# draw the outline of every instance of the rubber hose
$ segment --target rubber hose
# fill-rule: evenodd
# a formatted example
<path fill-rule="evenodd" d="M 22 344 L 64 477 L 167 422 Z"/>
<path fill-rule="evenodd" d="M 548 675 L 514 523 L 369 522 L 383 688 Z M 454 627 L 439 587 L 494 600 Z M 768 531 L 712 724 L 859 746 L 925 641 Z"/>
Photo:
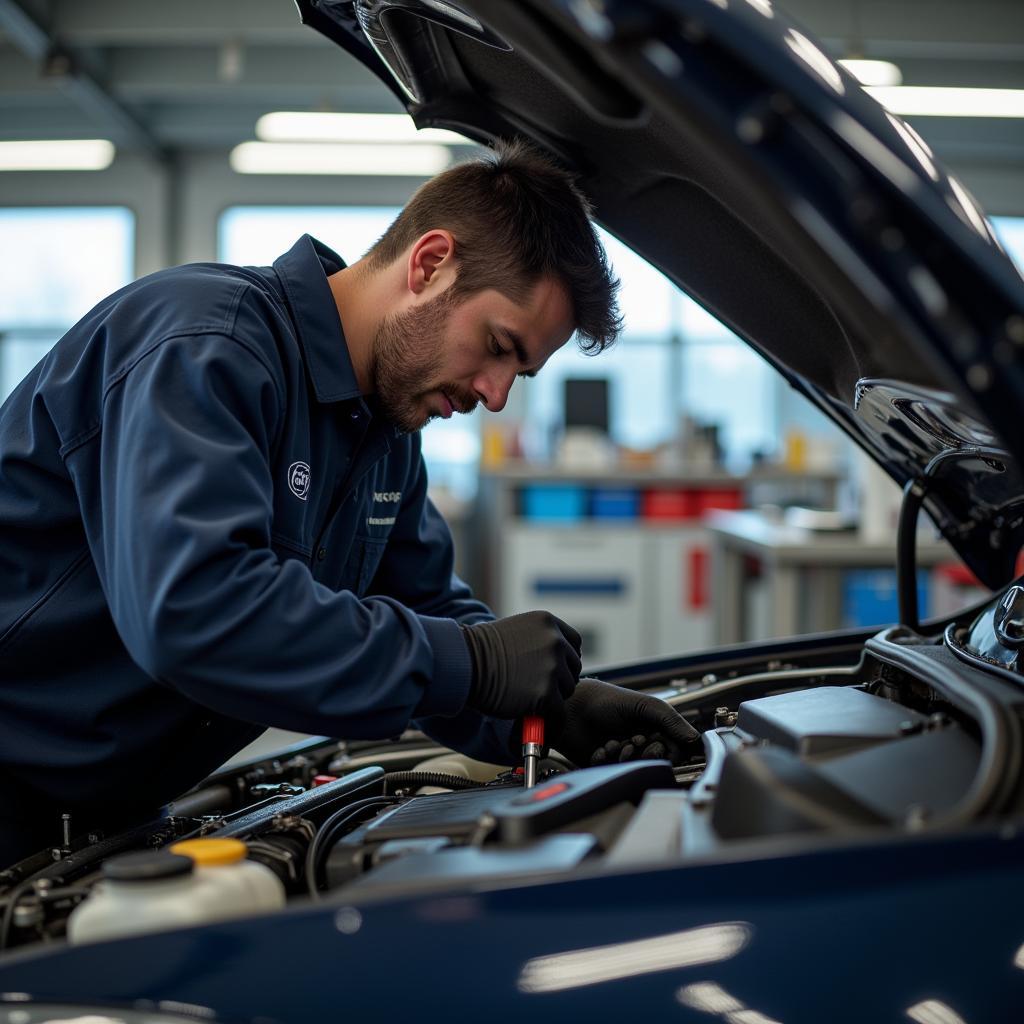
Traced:
<path fill-rule="evenodd" d="M 403 771 L 386 774 L 384 778 L 384 784 L 385 792 L 393 791 L 395 787 L 422 786 L 432 786 L 456 790 L 479 788 L 481 784 L 471 779 L 462 776 L 428 771 Z"/>

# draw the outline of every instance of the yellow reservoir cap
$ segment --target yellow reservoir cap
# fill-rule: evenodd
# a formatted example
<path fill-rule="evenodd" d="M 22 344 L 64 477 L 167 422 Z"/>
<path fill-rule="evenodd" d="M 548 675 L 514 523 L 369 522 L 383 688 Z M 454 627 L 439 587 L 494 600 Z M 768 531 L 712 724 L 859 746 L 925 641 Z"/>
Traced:
<path fill-rule="evenodd" d="M 240 840 L 228 838 L 199 838 L 175 843 L 170 848 L 170 852 L 187 856 L 198 866 L 220 866 L 236 863 L 247 858 L 247 845 Z"/>

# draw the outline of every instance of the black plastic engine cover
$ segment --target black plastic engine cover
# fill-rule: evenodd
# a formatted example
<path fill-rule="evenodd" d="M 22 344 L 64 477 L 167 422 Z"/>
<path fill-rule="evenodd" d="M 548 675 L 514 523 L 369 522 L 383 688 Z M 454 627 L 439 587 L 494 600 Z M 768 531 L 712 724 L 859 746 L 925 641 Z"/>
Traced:
<path fill-rule="evenodd" d="M 434 869 L 421 866 L 429 857 L 446 857 L 444 864 L 457 864 L 450 847 L 469 842 L 482 843 L 487 852 L 524 846 L 554 832 L 571 830 L 578 822 L 582 833 L 593 817 L 624 805 L 638 805 L 649 789 L 676 789 L 674 770 L 668 761 L 649 760 L 579 770 L 550 778 L 528 790 L 518 787 L 493 787 L 416 797 L 382 814 L 338 841 L 330 851 L 325 872 L 329 888 L 336 888 L 360 875 L 383 845 L 403 840 L 426 839 L 443 840 L 432 853 L 410 846 L 406 855 L 417 857 L 415 874 L 430 874 Z M 586 844 L 555 844 L 552 849 L 573 850 L 573 856 L 585 854 L 598 840 L 589 835 Z M 459 855 L 485 874 L 497 860 Z M 405 871 L 388 863 L 388 877 L 398 878 Z"/>
<path fill-rule="evenodd" d="M 712 814 L 712 823 L 716 833 L 723 838 L 733 839 L 811 831 L 827 831 L 886 824 L 886 819 L 844 791 L 834 782 L 825 778 L 791 751 L 777 748 L 754 748 L 730 753 L 725 761 Z"/>
<path fill-rule="evenodd" d="M 738 707 L 737 730 L 805 757 L 828 756 L 891 741 L 922 727 L 926 720 L 923 715 L 854 687 L 821 687 L 814 689 L 776 695 L 744 702 Z"/>

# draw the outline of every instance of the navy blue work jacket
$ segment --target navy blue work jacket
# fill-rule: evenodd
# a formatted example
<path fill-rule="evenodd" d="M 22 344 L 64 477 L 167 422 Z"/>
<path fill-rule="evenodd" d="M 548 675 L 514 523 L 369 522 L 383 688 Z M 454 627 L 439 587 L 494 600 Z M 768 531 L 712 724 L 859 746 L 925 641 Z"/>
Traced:
<path fill-rule="evenodd" d="M 0 408 L 0 832 L 30 823 L 46 830 L 42 843 L 56 839 L 58 812 L 75 809 L 89 822 L 144 813 L 185 791 L 269 726 L 347 738 L 379 738 L 400 733 L 412 721 L 434 738 L 478 757 L 507 761 L 510 726 L 465 709 L 471 663 L 458 626 L 493 617 L 453 572 L 452 537 L 429 498 L 418 433 L 400 434 L 359 391 L 327 277 L 344 265 L 337 255 L 306 235 L 270 269 L 195 263 L 146 276 L 104 300 L 64 336 Z"/>

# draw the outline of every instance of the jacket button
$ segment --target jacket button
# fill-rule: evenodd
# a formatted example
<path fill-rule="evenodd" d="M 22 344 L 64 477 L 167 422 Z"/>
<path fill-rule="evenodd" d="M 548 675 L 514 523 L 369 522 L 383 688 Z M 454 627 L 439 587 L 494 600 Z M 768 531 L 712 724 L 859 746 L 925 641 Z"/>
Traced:
<path fill-rule="evenodd" d="M 318 561 L 322 561 L 326 558 L 327 552 L 326 548 L 320 547 L 316 553 L 316 557 Z"/>

